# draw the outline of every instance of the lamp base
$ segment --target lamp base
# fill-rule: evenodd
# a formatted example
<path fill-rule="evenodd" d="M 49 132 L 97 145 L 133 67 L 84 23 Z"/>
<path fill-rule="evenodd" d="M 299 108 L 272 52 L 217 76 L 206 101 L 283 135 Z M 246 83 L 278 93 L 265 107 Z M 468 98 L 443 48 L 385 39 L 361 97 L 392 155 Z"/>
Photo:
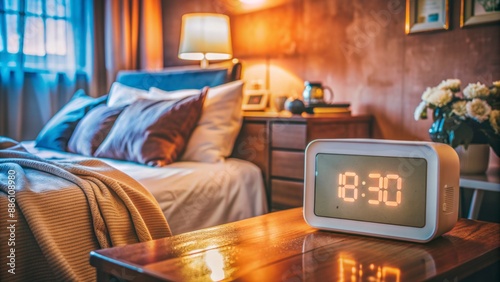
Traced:
<path fill-rule="evenodd" d="M 200 66 L 203 70 L 204 69 L 208 68 L 209 65 L 209 61 L 205 58 L 203 58 L 200 62 Z"/>

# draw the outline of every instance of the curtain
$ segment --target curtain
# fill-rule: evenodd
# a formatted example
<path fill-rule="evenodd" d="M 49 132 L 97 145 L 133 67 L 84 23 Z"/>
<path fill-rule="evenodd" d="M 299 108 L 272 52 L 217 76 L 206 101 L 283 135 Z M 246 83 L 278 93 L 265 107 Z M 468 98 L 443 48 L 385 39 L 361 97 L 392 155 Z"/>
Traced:
<path fill-rule="evenodd" d="M 88 76 L 90 64 L 86 54 L 91 46 L 87 40 L 89 35 L 88 24 L 91 19 L 92 3 L 84 0 L 0 0 L 0 134 L 19 140 L 34 139 L 39 131 L 52 115 L 64 105 L 78 88 L 88 89 Z"/>
<path fill-rule="evenodd" d="M 143 69 L 152 70 L 163 68 L 162 0 L 107 0 L 103 1 L 69 0 L 0 0 L 0 134 L 18 140 L 33 140 L 43 126 L 71 97 L 77 89 L 84 89 L 90 96 L 100 96 L 107 93 L 119 70 Z"/>
<path fill-rule="evenodd" d="M 96 1 L 94 9 L 95 20 L 94 65 L 92 80 L 92 86 L 101 91 L 108 89 L 120 70 L 132 70 L 137 69 L 154 70 L 163 68 L 163 41 L 162 18 L 162 5 L 161 0 L 150 0 L 146 1 L 134 0 L 106 0 L 104 1 Z"/>

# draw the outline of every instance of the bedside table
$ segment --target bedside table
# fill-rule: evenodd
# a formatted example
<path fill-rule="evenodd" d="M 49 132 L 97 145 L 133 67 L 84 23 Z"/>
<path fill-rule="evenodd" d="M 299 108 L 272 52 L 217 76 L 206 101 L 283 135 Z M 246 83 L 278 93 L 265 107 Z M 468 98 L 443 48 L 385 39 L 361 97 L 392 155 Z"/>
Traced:
<path fill-rule="evenodd" d="M 429 243 L 424 244 L 323 231 L 310 227 L 305 223 L 301 207 L 264 215 L 209 228 L 145 242 L 94 251 L 90 252 L 90 264 L 97 270 L 97 281 L 284 281 L 405 281 L 499 281 L 500 241 L 500 224 L 460 219 L 452 230 Z"/>
<path fill-rule="evenodd" d="M 304 150 L 309 142 L 316 139 L 333 138 L 371 138 L 372 117 L 368 115 L 353 116 L 348 114 L 292 115 L 287 112 L 276 113 L 268 112 L 246 112 L 241 130 L 235 145 L 232 156 L 247 160 L 255 164 L 262 170 L 269 203 L 271 210 L 279 210 L 302 206 L 303 196 L 304 162 Z"/>

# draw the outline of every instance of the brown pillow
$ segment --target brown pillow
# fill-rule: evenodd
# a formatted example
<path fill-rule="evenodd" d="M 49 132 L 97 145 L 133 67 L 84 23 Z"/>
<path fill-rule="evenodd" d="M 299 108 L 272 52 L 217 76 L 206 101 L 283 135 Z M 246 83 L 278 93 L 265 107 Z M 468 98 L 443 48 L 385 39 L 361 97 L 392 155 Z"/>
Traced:
<path fill-rule="evenodd" d="M 78 153 L 83 155 L 92 156 L 97 149 L 106 137 L 110 131 L 117 118 L 123 110 L 124 106 L 118 107 L 108 107 L 105 105 L 100 105 L 87 113 L 77 125 L 69 141 L 67 150 L 74 153 Z"/>
<path fill-rule="evenodd" d="M 125 109 L 118 118 L 107 137 L 94 154 L 93 156 L 132 161 L 157 167 L 166 165 L 176 161 L 183 151 L 189 138 L 199 119 L 208 88 L 204 88 L 199 95 L 192 96 L 179 100 L 152 100 L 142 99 L 135 102 Z"/>

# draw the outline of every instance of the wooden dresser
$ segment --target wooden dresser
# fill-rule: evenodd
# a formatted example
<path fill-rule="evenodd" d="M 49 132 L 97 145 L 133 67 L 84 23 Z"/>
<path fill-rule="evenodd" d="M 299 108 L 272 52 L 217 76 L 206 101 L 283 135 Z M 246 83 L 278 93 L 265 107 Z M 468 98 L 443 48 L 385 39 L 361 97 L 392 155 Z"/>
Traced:
<path fill-rule="evenodd" d="M 309 142 L 316 139 L 329 138 L 371 138 L 372 117 L 367 115 L 355 116 L 343 114 L 299 115 L 292 115 L 287 112 L 279 113 L 249 112 L 244 114 L 244 119 L 241 131 L 234 148 L 232 156 L 247 160 L 257 165 L 262 170 L 271 210 L 279 210 L 302 206 L 303 194 L 304 164 L 304 150 Z"/>

